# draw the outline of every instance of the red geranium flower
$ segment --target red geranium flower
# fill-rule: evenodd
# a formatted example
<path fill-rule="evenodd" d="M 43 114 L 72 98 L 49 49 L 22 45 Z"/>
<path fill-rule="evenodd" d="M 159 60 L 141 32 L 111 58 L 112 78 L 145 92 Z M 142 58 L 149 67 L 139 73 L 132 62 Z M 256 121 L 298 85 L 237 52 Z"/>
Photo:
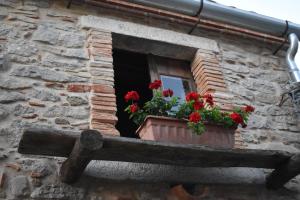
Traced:
<path fill-rule="evenodd" d="M 213 96 L 211 94 L 208 93 L 203 96 L 205 98 L 207 105 L 208 103 L 211 107 L 212 106 L 214 105 Z"/>
<path fill-rule="evenodd" d="M 191 92 L 187 94 L 186 97 L 186 101 L 192 101 L 190 100 L 198 101 L 199 97 L 199 96 L 200 95 L 195 92 Z"/>
<path fill-rule="evenodd" d="M 132 104 L 131 106 L 130 104 L 130 109 L 131 113 L 135 113 L 138 109 L 138 105 L 136 104 Z"/>
<path fill-rule="evenodd" d="M 170 89 L 165 90 L 163 92 L 163 96 L 166 97 L 172 97 L 173 95 L 173 91 Z"/>
<path fill-rule="evenodd" d="M 127 92 L 127 93 L 124 98 L 125 98 L 125 101 L 128 102 L 130 100 L 138 101 L 140 97 L 139 98 L 139 94 L 135 91 L 131 91 Z"/>
<path fill-rule="evenodd" d="M 254 112 L 255 108 L 249 105 L 247 105 L 244 107 L 244 111 L 247 112 Z"/>
<path fill-rule="evenodd" d="M 195 101 L 193 105 L 193 107 L 195 110 L 199 110 L 203 108 L 204 108 L 204 106 L 203 102 Z"/>
<path fill-rule="evenodd" d="M 241 115 L 237 113 L 234 112 L 230 114 L 230 118 L 236 123 L 239 124 L 243 124 L 243 119 Z"/>
<path fill-rule="evenodd" d="M 211 100 L 207 99 L 206 102 L 208 104 L 212 107 L 214 104 L 213 100 Z"/>
<path fill-rule="evenodd" d="M 190 114 L 189 117 L 189 121 L 194 123 L 198 123 L 201 119 L 201 117 L 199 113 L 198 112 L 194 112 Z"/>
<path fill-rule="evenodd" d="M 155 81 L 149 84 L 149 89 L 156 89 L 160 88 L 162 84 L 161 80 L 155 80 Z"/>

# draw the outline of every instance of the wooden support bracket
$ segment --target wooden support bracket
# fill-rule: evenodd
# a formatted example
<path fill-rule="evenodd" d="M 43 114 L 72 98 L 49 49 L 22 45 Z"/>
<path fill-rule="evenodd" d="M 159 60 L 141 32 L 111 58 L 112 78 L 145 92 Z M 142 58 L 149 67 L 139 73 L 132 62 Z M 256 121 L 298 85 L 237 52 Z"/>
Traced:
<path fill-rule="evenodd" d="M 278 167 L 266 178 L 266 187 L 269 189 L 278 189 L 281 187 L 291 179 L 300 174 L 300 154 L 295 154 L 297 155 L 293 155 L 289 160 Z"/>
<path fill-rule="evenodd" d="M 101 149 L 103 145 L 103 138 L 101 134 L 97 131 L 95 130 L 86 130 L 81 133 L 81 134 L 79 138 L 77 138 L 71 153 L 67 160 L 63 162 L 63 163 L 60 170 L 60 177 L 62 182 L 69 183 L 73 183 L 80 178 L 82 174 L 86 167 L 92 159 L 93 157 L 93 153 Z"/>

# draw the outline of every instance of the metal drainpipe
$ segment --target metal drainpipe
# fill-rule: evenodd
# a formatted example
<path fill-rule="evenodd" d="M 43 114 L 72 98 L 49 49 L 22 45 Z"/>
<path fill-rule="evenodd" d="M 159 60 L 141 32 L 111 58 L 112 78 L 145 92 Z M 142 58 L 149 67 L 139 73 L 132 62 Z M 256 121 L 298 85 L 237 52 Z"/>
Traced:
<path fill-rule="evenodd" d="M 286 60 L 289 68 L 289 72 L 291 80 L 288 85 L 288 92 L 287 92 L 292 99 L 295 109 L 296 113 L 300 118 L 300 66 L 297 66 L 296 62 L 295 61 L 295 57 L 297 53 L 299 40 L 296 34 L 295 33 L 291 33 L 288 37 L 289 43 L 290 41 L 290 46 L 288 50 L 287 49 Z"/>
<path fill-rule="evenodd" d="M 293 82 L 300 82 L 300 66 L 297 66 L 297 65 L 295 61 L 295 57 L 297 53 L 298 49 L 298 46 L 299 40 L 296 34 L 295 33 L 291 33 L 290 35 L 289 33 L 288 39 L 290 43 L 290 46 L 288 50 L 287 51 L 286 57 L 286 61 L 288 65 L 290 74 L 290 76 Z"/>

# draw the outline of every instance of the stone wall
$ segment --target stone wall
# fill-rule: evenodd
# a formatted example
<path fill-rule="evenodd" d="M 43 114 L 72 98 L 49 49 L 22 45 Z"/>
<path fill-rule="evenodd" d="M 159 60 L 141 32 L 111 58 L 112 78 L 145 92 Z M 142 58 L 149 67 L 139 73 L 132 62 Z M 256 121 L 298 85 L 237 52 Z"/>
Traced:
<path fill-rule="evenodd" d="M 226 87 L 226 93 L 221 102 L 236 105 L 251 104 L 256 107 L 256 112 L 251 116 L 248 128 L 239 130 L 245 148 L 278 149 L 294 152 L 300 152 L 299 120 L 294 116 L 292 107 L 289 101 L 281 107 L 276 106 L 288 78 L 283 52 L 276 56 L 272 55 L 273 46 L 256 41 L 243 38 L 237 40 L 233 36 L 201 30 L 193 33 L 201 37 L 184 34 L 185 28 L 174 24 L 163 23 L 154 19 L 140 18 L 86 5 L 72 5 L 71 9 L 65 9 L 67 1 L 9 0 L 0 0 L 0 199 L 156 199 L 176 199 L 167 181 L 174 183 L 188 182 L 198 183 L 195 193 L 196 199 L 300 199 L 299 177 L 289 182 L 283 190 L 269 191 L 262 186 L 267 170 L 241 169 L 231 168 L 227 170 L 217 169 L 203 169 L 110 162 L 92 162 L 79 182 L 74 185 L 67 185 L 60 182 L 57 176 L 60 164 L 65 159 L 36 156 L 20 155 L 16 151 L 23 129 L 33 126 L 63 129 L 78 129 L 95 128 L 106 134 L 119 135 L 114 127 L 116 110 L 115 101 L 111 52 L 112 46 L 111 32 L 132 36 L 166 44 L 174 44 L 190 49 L 195 53 L 198 49 L 214 52 L 218 59 L 218 65 L 221 69 Z"/>

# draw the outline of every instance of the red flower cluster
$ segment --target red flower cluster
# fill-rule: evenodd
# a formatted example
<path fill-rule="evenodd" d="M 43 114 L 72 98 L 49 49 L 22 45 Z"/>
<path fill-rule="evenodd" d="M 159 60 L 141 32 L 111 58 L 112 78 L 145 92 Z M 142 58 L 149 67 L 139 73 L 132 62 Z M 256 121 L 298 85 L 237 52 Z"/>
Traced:
<path fill-rule="evenodd" d="M 189 121 L 194 123 L 198 123 L 201 119 L 201 117 L 199 113 L 198 112 L 194 112 L 190 114 L 189 117 Z"/>
<path fill-rule="evenodd" d="M 199 110 L 203 108 L 204 108 L 204 103 L 199 101 L 195 101 L 193 105 L 194 110 Z"/>
<path fill-rule="evenodd" d="M 128 102 L 129 100 L 138 101 L 140 97 L 139 98 L 139 94 L 135 91 L 131 91 L 127 92 L 127 93 L 124 98 L 125 98 L 125 101 Z"/>
<path fill-rule="evenodd" d="M 138 111 L 138 106 L 135 102 L 135 104 L 130 105 L 130 109 L 131 113 L 136 113 L 134 112 Z"/>
<path fill-rule="evenodd" d="M 161 80 L 155 80 L 155 81 L 149 84 L 149 89 L 156 89 L 160 88 L 162 84 Z"/>
<path fill-rule="evenodd" d="M 187 94 L 186 97 L 186 101 L 189 101 L 187 102 L 194 100 L 194 101 L 198 101 L 199 97 L 199 96 L 200 95 L 195 92 L 191 92 Z"/>
<path fill-rule="evenodd" d="M 255 108 L 249 105 L 248 105 L 244 107 L 244 111 L 250 113 L 250 112 L 254 112 Z"/>
<path fill-rule="evenodd" d="M 210 105 L 211 106 L 215 105 L 214 104 L 213 100 L 213 96 L 210 94 L 208 93 L 203 96 L 206 100 L 206 103 Z"/>
<path fill-rule="evenodd" d="M 243 124 L 243 119 L 241 115 L 235 112 L 234 112 L 229 115 L 232 120 L 236 123 L 239 124 Z"/>
<path fill-rule="evenodd" d="M 172 97 L 173 95 L 173 91 L 170 89 L 165 90 L 163 92 L 163 96 L 166 97 Z"/>

